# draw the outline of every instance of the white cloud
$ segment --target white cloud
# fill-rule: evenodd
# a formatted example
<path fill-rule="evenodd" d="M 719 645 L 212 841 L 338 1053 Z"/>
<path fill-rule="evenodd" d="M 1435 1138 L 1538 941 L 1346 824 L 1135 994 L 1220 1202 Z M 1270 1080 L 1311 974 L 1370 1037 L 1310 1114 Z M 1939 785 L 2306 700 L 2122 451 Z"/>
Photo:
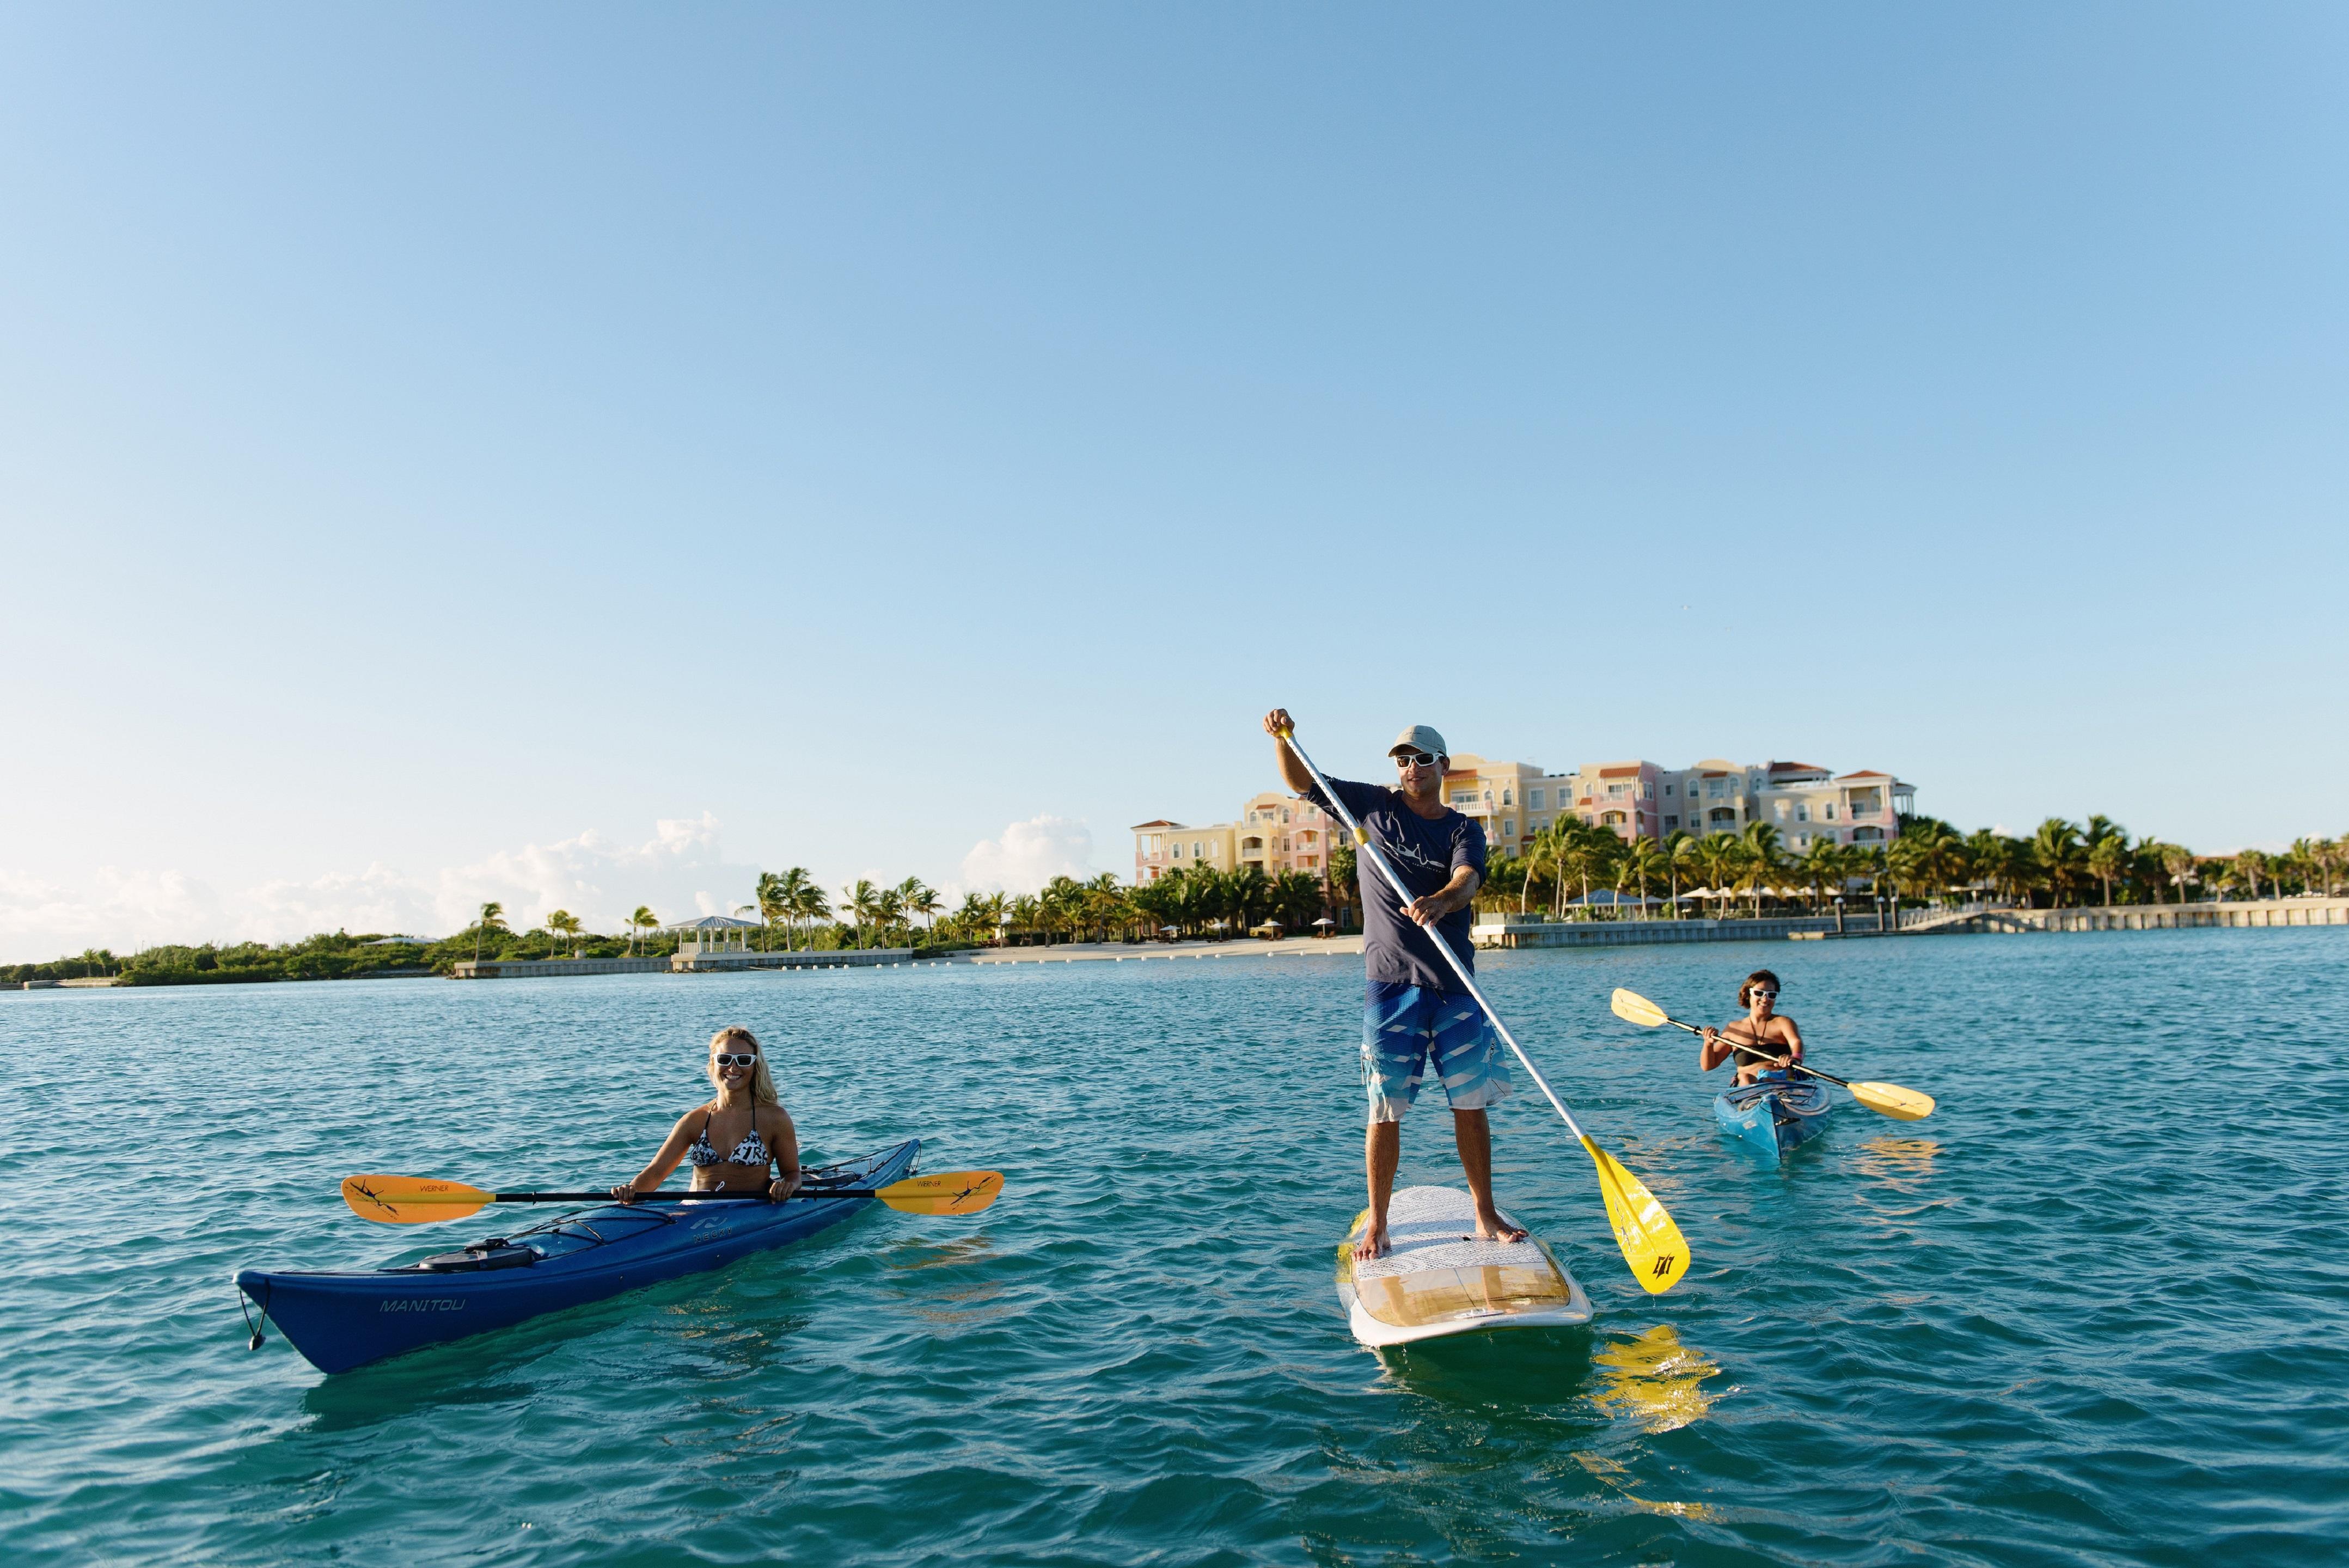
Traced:
<path fill-rule="evenodd" d="M 556 907 L 579 915 L 590 930 L 616 932 L 637 903 L 648 904 L 664 921 L 729 911 L 750 898 L 759 868 L 726 860 L 716 819 L 705 812 L 700 818 L 658 821 L 654 838 L 638 844 L 614 844 L 593 831 L 545 845 L 533 844 L 419 878 L 377 863 L 357 873 L 333 872 L 310 881 L 274 880 L 227 895 L 176 872 L 132 872 L 103 867 L 81 894 L 0 869 L 0 953 L 6 962 L 41 961 L 94 945 L 122 951 L 159 943 L 248 940 L 286 941 L 323 930 L 380 931 L 441 936 L 467 926 L 482 902 L 500 901 L 517 927 L 528 926 Z"/>
<path fill-rule="evenodd" d="M 1091 861 L 1092 841 L 1089 829 L 1081 822 L 1048 815 L 1009 825 L 998 838 L 980 841 L 964 857 L 960 881 L 941 891 L 951 901 L 958 901 L 965 892 L 1025 893 L 1038 891 L 1055 876 L 1064 874 L 1082 880 L 1096 874 Z"/>

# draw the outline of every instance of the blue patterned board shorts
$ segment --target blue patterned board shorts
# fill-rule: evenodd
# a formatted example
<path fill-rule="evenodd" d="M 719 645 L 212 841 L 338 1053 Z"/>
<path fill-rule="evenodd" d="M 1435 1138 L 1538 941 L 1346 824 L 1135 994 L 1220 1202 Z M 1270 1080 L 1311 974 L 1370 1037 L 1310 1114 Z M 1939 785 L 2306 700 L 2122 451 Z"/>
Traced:
<path fill-rule="evenodd" d="M 1497 1036 L 1474 998 L 1398 983 L 1371 982 L 1366 987 L 1362 1064 L 1371 1122 L 1400 1122 L 1427 1077 L 1440 1078 L 1453 1110 L 1484 1109 L 1512 1094 L 1513 1088 Z"/>

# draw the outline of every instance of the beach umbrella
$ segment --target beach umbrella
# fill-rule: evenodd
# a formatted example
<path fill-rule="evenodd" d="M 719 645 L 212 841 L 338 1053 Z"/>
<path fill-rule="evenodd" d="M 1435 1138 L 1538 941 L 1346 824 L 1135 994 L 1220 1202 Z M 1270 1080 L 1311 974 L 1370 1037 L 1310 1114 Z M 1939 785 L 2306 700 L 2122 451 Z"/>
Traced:
<path fill-rule="evenodd" d="M 1162 926 L 1158 929 L 1161 934 L 1178 934 L 1178 928 L 1170 924 Z"/>
<path fill-rule="evenodd" d="M 1336 923 L 1328 917 L 1324 916 L 1317 919 L 1311 923 L 1318 927 L 1333 927 Z"/>

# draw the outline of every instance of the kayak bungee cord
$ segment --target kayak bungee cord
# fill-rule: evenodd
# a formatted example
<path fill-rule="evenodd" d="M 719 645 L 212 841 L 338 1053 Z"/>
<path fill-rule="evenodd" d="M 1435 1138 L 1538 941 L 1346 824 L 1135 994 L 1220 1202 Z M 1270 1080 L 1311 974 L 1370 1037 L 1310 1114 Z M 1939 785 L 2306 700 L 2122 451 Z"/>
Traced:
<path fill-rule="evenodd" d="M 1690 1262 L 1687 1245 L 1674 1221 L 1648 1189 L 1584 1131 L 1551 1086 L 1529 1058 L 1475 983 L 1467 966 L 1440 934 L 1430 931 L 1431 941 L 1593 1161 L 1612 1231 L 1633 1275 L 1651 1295 L 1665 1292 L 1681 1278 Z M 1406 908 L 1415 900 L 1400 877 L 1297 741 L 1291 728 L 1282 728 L 1278 735 L 1306 770 L 1361 849 Z"/>

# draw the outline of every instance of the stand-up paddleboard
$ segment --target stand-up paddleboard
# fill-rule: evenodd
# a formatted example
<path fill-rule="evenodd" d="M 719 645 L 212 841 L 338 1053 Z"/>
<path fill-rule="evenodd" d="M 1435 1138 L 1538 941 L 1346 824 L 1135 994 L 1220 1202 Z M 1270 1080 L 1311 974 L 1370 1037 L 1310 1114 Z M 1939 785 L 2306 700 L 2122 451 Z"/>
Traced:
<path fill-rule="evenodd" d="M 1531 1236 L 1510 1244 L 1475 1238 L 1473 1199 L 1462 1189 L 1417 1185 L 1392 1193 L 1388 1222 L 1391 1251 L 1383 1257 L 1356 1262 L 1351 1252 L 1370 1216 L 1364 1210 L 1338 1250 L 1336 1285 L 1355 1337 L 1367 1346 L 1382 1347 L 1444 1336 L 1507 1328 L 1571 1326 L 1588 1322 L 1593 1310 L 1582 1288 L 1543 1243 Z"/>

